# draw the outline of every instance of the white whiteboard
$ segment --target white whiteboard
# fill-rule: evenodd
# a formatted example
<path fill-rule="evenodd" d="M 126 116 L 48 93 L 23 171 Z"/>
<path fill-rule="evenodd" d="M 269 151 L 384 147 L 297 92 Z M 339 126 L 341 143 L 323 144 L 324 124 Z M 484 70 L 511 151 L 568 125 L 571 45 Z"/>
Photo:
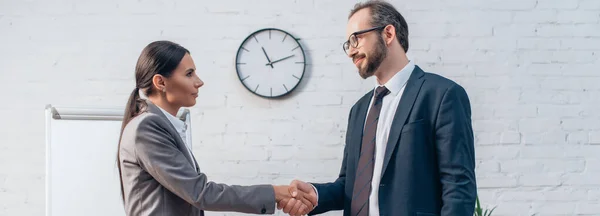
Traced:
<path fill-rule="evenodd" d="M 120 188 L 116 157 L 119 135 L 124 109 L 120 108 L 78 108 L 56 107 L 47 104 L 46 109 L 46 177 L 45 181 L 46 195 L 46 216 L 104 216 L 108 215 L 115 216 L 125 216 L 124 210 L 120 193 Z M 177 116 L 191 126 L 189 110 L 181 108 Z M 186 142 L 191 144 L 191 128 L 188 128 Z"/>

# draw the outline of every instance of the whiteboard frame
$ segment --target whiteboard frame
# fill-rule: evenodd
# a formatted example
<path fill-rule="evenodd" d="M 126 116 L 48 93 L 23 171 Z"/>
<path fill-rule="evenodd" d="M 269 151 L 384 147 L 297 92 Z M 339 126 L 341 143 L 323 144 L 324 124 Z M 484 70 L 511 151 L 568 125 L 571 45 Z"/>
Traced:
<path fill-rule="evenodd" d="M 64 107 L 58 106 L 58 107 L 48 104 L 45 108 L 45 134 L 46 132 L 45 142 L 45 216 L 52 216 L 52 203 L 50 198 L 52 197 L 51 180 L 50 176 L 52 167 L 50 150 L 52 146 L 51 139 L 51 124 L 52 120 L 103 120 L 122 121 L 124 113 L 124 108 L 120 107 L 93 108 L 75 107 Z M 191 117 L 190 110 L 186 108 L 181 108 L 177 114 L 177 117 L 186 123 L 190 127 L 191 127 Z M 186 142 L 191 144 L 191 128 L 187 129 L 186 134 L 187 139 Z"/>

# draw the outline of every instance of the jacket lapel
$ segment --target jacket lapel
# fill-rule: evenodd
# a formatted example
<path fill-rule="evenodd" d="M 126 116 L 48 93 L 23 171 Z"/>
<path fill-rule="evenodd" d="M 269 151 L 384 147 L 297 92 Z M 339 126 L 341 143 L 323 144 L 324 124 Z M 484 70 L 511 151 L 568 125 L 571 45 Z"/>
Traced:
<path fill-rule="evenodd" d="M 424 73 L 419 67 L 415 65 L 415 68 L 412 73 L 408 80 L 396 111 L 391 127 L 385 152 L 382 170 L 382 176 L 383 176 L 400 137 L 400 134 L 411 110 L 412 110 L 415 100 L 418 94 L 425 79 L 423 77 Z"/>
<path fill-rule="evenodd" d="M 357 106 L 357 110 L 352 118 L 354 119 L 352 129 L 352 134 L 349 135 L 353 137 L 351 137 L 349 145 L 353 147 L 353 151 L 355 156 L 353 162 L 355 167 L 357 166 L 359 159 L 360 152 L 362 143 L 362 137 L 364 133 L 364 125 L 368 109 L 371 99 L 373 95 L 373 90 L 372 90 L 362 98 Z"/>
<path fill-rule="evenodd" d="M 148 112 L 155 114 L 159 116 L 164 119 L 167 124 L 167 128 L 166 129 L 170 132 L 168 133 L 172 134 L 176 142 L 177 147 L 182 151 L 187 151 L 187 147 L 185 146 L 185 142 L 183 141 L 179 135 L 179 134 L 176 129 L 170 121 L 158 107 L 150 101 L 146 99 L 146 101 L 148 108 Z M 191 164 L 195 164 L 196 166 L 196 171 L 199 172 L 199 167 L 196 162 L 195 158 L 193 158 L 193 154 L 192 153 L 192 158 L 189 158 L 188 153 L 183 153 L 184 157 L 186 157 Z"/>

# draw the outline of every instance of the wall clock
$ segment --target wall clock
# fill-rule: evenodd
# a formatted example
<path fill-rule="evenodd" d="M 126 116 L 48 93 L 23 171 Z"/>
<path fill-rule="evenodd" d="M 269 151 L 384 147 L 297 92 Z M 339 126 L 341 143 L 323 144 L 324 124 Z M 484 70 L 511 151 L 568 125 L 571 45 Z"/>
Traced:
<path fill-rule="evenodd" d="M 304 50 L 296 38 L 287 32 L 274 28 L 265 28 L 251 33 L 242 43 L 237 51 L 236 60 L 236 70 L 239 79 L 246 89 L 258 96 L 266 98 L 274 98 L 281 97 L 288 94 L 294 90 L 303 78 L 306 64 Z"/>

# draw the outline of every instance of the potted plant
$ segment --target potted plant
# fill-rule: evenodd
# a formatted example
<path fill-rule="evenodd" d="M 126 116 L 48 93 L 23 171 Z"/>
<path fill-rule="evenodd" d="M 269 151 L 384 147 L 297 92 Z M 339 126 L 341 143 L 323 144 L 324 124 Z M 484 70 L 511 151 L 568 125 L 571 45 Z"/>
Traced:
<path fill-rule="evenodd" d="M 486 208 L 484 212 L 482 208 L 481 207 L 480 202 L 478 196 L 476 198 L 476 206 L 474 216 L 491 216 L 492 213 L 496 207 L 492 208 L 491 210 Z"/>

